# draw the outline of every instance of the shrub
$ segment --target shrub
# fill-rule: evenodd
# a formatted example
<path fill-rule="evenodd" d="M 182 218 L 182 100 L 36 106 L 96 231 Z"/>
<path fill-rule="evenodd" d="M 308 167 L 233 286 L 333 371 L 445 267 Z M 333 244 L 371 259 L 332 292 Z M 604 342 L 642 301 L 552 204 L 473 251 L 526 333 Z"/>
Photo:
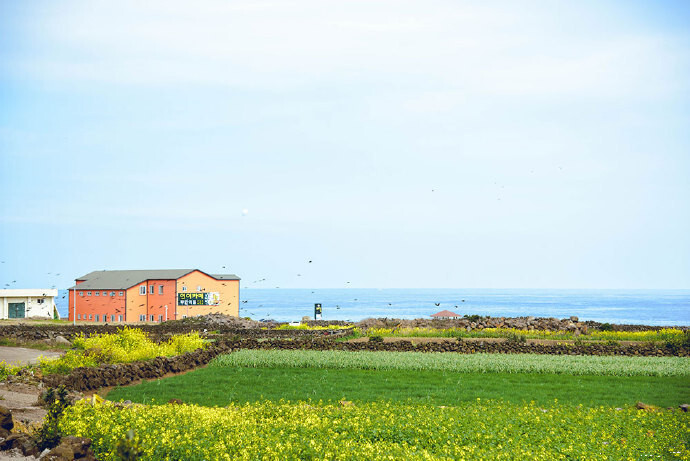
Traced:
<path fill-rule="evenodd" d="M 383 343 L 384 340 L 382 336 L 376 335 L 374 336 L 370 336 L 369 338 L 369 342 L 379 343 Z"/>
<path fill-rule="evenodd" d="M 48 388 L 44 399 L 48 406 L 48 411 L 43 424 L 35 435 L 35 440 L 36 444 L 41 451 L 45 449 L 51 449 L 58 445 L 64 433 L 59 425 L 60 419 L 64 411 L 70 404 L 68 397 L 68 393 L 64 385 L 57 388 Z"/>
<path fill-rule="evenodd" d="M 599 325 L 599 330 L 602 331 L 612 331 L 613 329 L 612 325 L 609 323 L 603 323 Z"/>
<path fill-rule="evenodd" d="M 525 335 L 517 332 L 509 332 L 506 336 L 506 338 L 507 342 L 516 344 L 525 343 L 527 342 L 527 339 Z"/>

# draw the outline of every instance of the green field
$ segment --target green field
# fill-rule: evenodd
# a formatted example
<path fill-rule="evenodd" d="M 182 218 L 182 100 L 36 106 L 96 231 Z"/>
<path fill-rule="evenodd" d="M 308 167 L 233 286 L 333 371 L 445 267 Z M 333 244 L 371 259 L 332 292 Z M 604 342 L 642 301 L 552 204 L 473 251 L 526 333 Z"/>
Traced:
<path fill-rule="evenodd" d="M 480 355 L 326 351 L 277 351 L 243 350 L 217 359 L 207 367 L 187 374 L 113 390 L 106 396 L 111 400 L 130 400 L 143 403 L 164 403 L 173 398 L 178 398 L 185 402 L 208 406 L 222 406 L 234 403 L 289 400 L 294 401 L 308 400 L 373 402 L 383 400 L 439 405 L 457 405 L 478 399 L 498 399 L 517 404 L 533 401 L 544 405 L 555 400 L 573 405 L 620 407 L 634 404 L 639 401 L 664 407 L 690 402 L 690 376 L 687 358 L 577 357 L 484 354 Z"/>

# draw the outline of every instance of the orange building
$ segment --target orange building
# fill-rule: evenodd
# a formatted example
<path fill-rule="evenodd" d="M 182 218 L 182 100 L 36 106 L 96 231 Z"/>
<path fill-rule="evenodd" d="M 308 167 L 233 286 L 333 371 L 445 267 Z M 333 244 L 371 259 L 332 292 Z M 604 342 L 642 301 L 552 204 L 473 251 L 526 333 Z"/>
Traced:
<path fill-rule="evenodd" d="M 95 271 L 76 279 L 76 285 L 69 288 L 69 320 L 92 322 L 110 323 L 155 322 L 178 319 L 211 313 L 219 313 L 239 317 L 239 286 L 240 278 L 233 274 L 208 274 L 197 269 L 180 269 L 178 270 L 129 270 Z"/>

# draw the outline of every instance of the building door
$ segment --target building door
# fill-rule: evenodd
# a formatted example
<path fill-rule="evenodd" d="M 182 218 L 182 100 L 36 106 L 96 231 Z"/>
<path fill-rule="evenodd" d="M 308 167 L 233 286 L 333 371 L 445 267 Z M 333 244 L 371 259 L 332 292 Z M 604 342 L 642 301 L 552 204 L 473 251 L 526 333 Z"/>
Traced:
<path fill-rule="evenodd" d="M 25 302 L 19 303 L 8 303 L 8 318 L 25 318 Z"/>

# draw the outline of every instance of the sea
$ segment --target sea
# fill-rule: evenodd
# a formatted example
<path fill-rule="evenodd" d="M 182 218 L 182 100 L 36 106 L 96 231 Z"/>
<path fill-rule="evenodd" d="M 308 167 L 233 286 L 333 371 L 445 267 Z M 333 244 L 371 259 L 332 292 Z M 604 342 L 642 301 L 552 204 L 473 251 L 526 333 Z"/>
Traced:
<path fill-rule="evenodd" d="M 398 318 L 402 319 L 429 318 L 431 314 L 444 310 L 449 310 L 460 315 L 477 315 L 497 317 L 510 317 L 527 316 L 565 318 L 576 315 L 582 321 L 588 320 L 620 324 L 637 324 L 659 326 L 690 326 L 690 290 L 612 290 L 496 289 L 361 289 L 354 288 L 338 289 L 271 289 L 241 288 L 240 317 L 249 317 L 255 320 L 270 319 L 281 322 L 301 320 L 305 315 L 314 318 L 316 304 L 321 304 L 323 319 L 357 321 L 367 318 Z M 67 290 L 59 290 L 57 305 L 61 317 L 68 317 Z"/>

